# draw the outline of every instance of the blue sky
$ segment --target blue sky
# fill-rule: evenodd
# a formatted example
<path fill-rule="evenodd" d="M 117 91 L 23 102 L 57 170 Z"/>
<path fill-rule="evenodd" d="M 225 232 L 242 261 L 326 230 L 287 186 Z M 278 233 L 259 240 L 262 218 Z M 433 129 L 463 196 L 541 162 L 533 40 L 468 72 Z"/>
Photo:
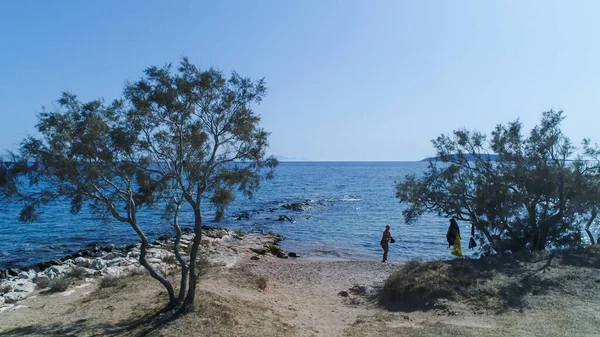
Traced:
<path fill-rule="evenodd" d="M 101 97 L 110 100 L 119 97 L 125 80 L 136 80 L 147 66 L 178 62 L 183 55 L 204 69 L 211 66 L 255 78 L 265 77 L 270 92 L 258 109 L 264 128 L 271 133 L 271 154 L 314 160 L 419 160 L 433 153 L 429 139 L 462 127 L 488 132 L 497 124 L 520 118 L 528 129 L 535 124 L 545 109 L 563 109 L 567 116 L 563 131 L 577 143 L 585 136 L 600 142 L 597 131 L 600 124 L 600 20 L 595 19 L 600 10 L 599 1 L 320 1 L 140 1 L 38 1 L 0 1 L 0 149 L 14 149 L 23 137 L 34 132 L 36 117 L 42 106 L 51 107 L 63 91 L 71 91 L 86 100 Z"/>

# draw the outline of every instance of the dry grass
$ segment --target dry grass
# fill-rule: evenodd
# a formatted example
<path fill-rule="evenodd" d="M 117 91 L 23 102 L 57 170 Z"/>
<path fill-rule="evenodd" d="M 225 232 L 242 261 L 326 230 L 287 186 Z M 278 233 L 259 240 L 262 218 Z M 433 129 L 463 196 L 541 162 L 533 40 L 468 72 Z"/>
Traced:
<path fill-rule="evenodd" d="M 87 272 L 84 268 L 80 267 L 74 267 L 65 274 L 65 277 L 81 280 L 85 279 L 86 275 L 87 277 Z"/>
<path fill-rule="evenodd" d="M 46 292 L 49 293 L 63 292 L 67 290 L 69 286 L 73 283 L 75 279 L 69 277 L 66 277 L 62 278 L 56 278 L 50 281 L 50 283 Z"/>
<path fill-rule="evenodd" d="M 209 271 L 211 266 L 209 259 L 206 256 L 202 255 L 198 256 L 196 264 L 196 266 L 199 277 L 206 275 Z"/>
<path fill-rule="evenodd" d="M 387 279 L 380 293 L 379 303 L 390 310 L 428 310 L 436 307 L 442 299 L 454 301 L 464 301 L 476 310 L 482 309 L 500 312 L 509 309 L 521 310 L 528 307 L 527 295 L 543 295 L 555 291 L 568 291 L 568 284 L 577 283 L 579 279 L 589 277 L 580 267 L 589 268 L 600 268 L 600 249 L 593 247 L 589 248 L 552 254 L 526 252 L 512 255 L 475 260 L 463 259 L 459 260 L 426 262 L 414 261 L 408 262 Z M 552 268 L 560 268 L 561 272 L 545 273 Z"/>
<path fill-rule="evenodd" d="M 255 281 L 259 289 L 264 291 L 265 290 L 267 286 L 268 280 L 267 278 L 263 276 L 258 276 Z"/>
<path fill-rule="evenodd" d="M 287 336 L 294 335 L 295 328 L 285 322 L 270 308 L 262 304 L 219 295 L 209 291 L 199 291 L 195 311 L 160 327 L 149 335 L 154 336 L 278 336 Z"/>
<path fill-rule="evenodd" d="M 124 279 L 119 277 L 111 276 L 106 277 L 102 278 L 98 286 L 98 289 L 109 288 L 116 288 L 114 287 L 122 288 L 124 287 L 126 283 Z"/>
<path fill-rule="evenodd" d="M 49 287 L 51 283 L 52 280 L 46 277 L 38 277 L 33 280 L 33 281 L 39 289 L 44 289 Z"/>
<path fill-rule="evenodd" d="M 380 295 L 380 303 L 389 309 L 400 310 L 409 310 L 432 309 L 438 299 L 454 299 L 463 295 L 473 281 L 472 277 L 473 271 L 471 266 L 464 264 L 451 264 L 441 261 L 427 262 L 411 261 L 402 266 L 401 269 L 393 273 L 386 281 Z"/>
<path fill-rule="evenodd" d="M 175 255 L 168 255 L 162 258 L 162 262 L 167 263 L 165 264 L 172 265 L 178 263 L 177 259 L 176 259 Z"/>

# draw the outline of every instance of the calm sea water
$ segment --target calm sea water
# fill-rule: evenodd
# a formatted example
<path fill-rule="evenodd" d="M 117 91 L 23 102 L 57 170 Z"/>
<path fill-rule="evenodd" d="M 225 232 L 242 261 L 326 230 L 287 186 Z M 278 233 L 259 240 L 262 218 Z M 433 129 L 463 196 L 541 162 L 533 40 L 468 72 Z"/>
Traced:
<path fill-rule="evenodd" d="M 238 197 L 228 210 L 227 218 L 219 224 L 211 222 L 214 212 L 209 207 L 205 211 L 205 224 L 247 231 L 272 231 L 283 235 L 282 248 L 310 258 L 338 258 L 351 260 L 380 259 L 382 253 L 379 243 L 385 224 L 390 224 L 392 235 L 398 240 L 390 246 L 389 261 L 404 261 L 415 258 L 430 259 L 451 259 L 445 237 L 448 221 L 435 215 L 425 215 L 416 224 L 408 225 L 403 222 L 402 208 L 395 196 L 395 181 L 401 180 L 405 174 L 424 171 L 427 164 L 423 162 L 284 162 L 277 168 L 275 179 L 263 183 L 261 190 L 251 199 Z M 0 268 L 28 266 L 42 261 L 59 258 L 94 244 L 103 245 L 111 243 L 119 245 L 135 243 L 137 236 L 127 225 L 115 221 L 106 224 L 96 220 L 85 210 L 79 215 L 69 215 L 69 204 L 54 204 L 45 209 L 40 221 L 32 224 L 25 224 L 17 222 L 18 204 L 0 207 Z M 162 234 L 171 234 L 170 229 L 155 211 L 145 211 L 138 216 L 140 223 L 149 236 L 154 238 Z M 303 211 L 286 210 L 280 206 L 298 202 L 306 204 Z M 185 210 L 182 216 L 182 225 L 191 227 L 192 213 Z M 287 216 L 295 221 L 277 221 L 281 216 Z M 251 216 L 238 220 L 239 215 L 245 212 Z M 463 246 L 468 242 L 463 237 Z"/>

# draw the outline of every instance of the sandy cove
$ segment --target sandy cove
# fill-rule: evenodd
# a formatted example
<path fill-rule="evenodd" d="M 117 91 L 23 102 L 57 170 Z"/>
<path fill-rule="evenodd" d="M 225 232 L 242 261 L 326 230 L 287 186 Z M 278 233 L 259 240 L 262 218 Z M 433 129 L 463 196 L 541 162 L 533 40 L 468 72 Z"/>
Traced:
<path fill-rule="evenodd" d="M 573 275 L 577 272 L 585 274 L 583 280 L 591 280 L 589 284 L 582 281 L 576 284 L 576 290 L 568 293 L 558 292 L 526 297 L 528 304 L 525 309 L 497 312 L 474 310 L 465 302 L 460 301 L 428 311 L 394 312 L 381 308 L 376 299 L 378 289 L 393 271 L 402 267 L 397 264 L 386 264 L 374 261 L 314 261 L 299 259 L 281 259 L 263 251 L 265 246 L 277 240 L 264 235 L 237 236 L 234 232 L 224 231 L 203 240 L 203 250 L 212 265 L 199 284 L 197 310 L 174 321 L 165 322 L 157 312 L 166 302 L 166 294 L 158 282 L 140 273 L 135 265 L 105 267 L 72 284 L 66 291 L 53 293 L 37 288 L 25 299 L 4 306 L 0 315 L 0 334 L 11 336 L 71 335 L 76 336 L 389 336 L 600 336 L 599 295 L 600 276 L 597 269 L 581 269 L 577 267 L 548 267 L 547 275 Z M 166 270 L 172 267 L 166 250 L 155 246 L 153 261 Z M 117 274 L 116 283 L 103 286 L 102 279 Z M 498 287 L 502 285 L 502 277 L 497 277 Z"/>

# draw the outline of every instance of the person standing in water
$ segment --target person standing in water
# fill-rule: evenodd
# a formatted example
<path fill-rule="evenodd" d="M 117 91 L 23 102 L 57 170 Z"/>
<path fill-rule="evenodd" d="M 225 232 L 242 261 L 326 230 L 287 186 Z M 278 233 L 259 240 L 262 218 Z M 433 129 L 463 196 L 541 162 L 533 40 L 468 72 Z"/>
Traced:
<path fill-rule="evenodd" d="M 386 262 L 389 249 L 389 242 L 395 242 L 395 239 L 391 236 L 390 229 L 390 225 L 386 225 L 385 230 L 383 233 L 382 238 L 380 243 L 382 248 L 383 248 L 384 253 L 383 254 L 383 258 L 382 262 Z"/>

